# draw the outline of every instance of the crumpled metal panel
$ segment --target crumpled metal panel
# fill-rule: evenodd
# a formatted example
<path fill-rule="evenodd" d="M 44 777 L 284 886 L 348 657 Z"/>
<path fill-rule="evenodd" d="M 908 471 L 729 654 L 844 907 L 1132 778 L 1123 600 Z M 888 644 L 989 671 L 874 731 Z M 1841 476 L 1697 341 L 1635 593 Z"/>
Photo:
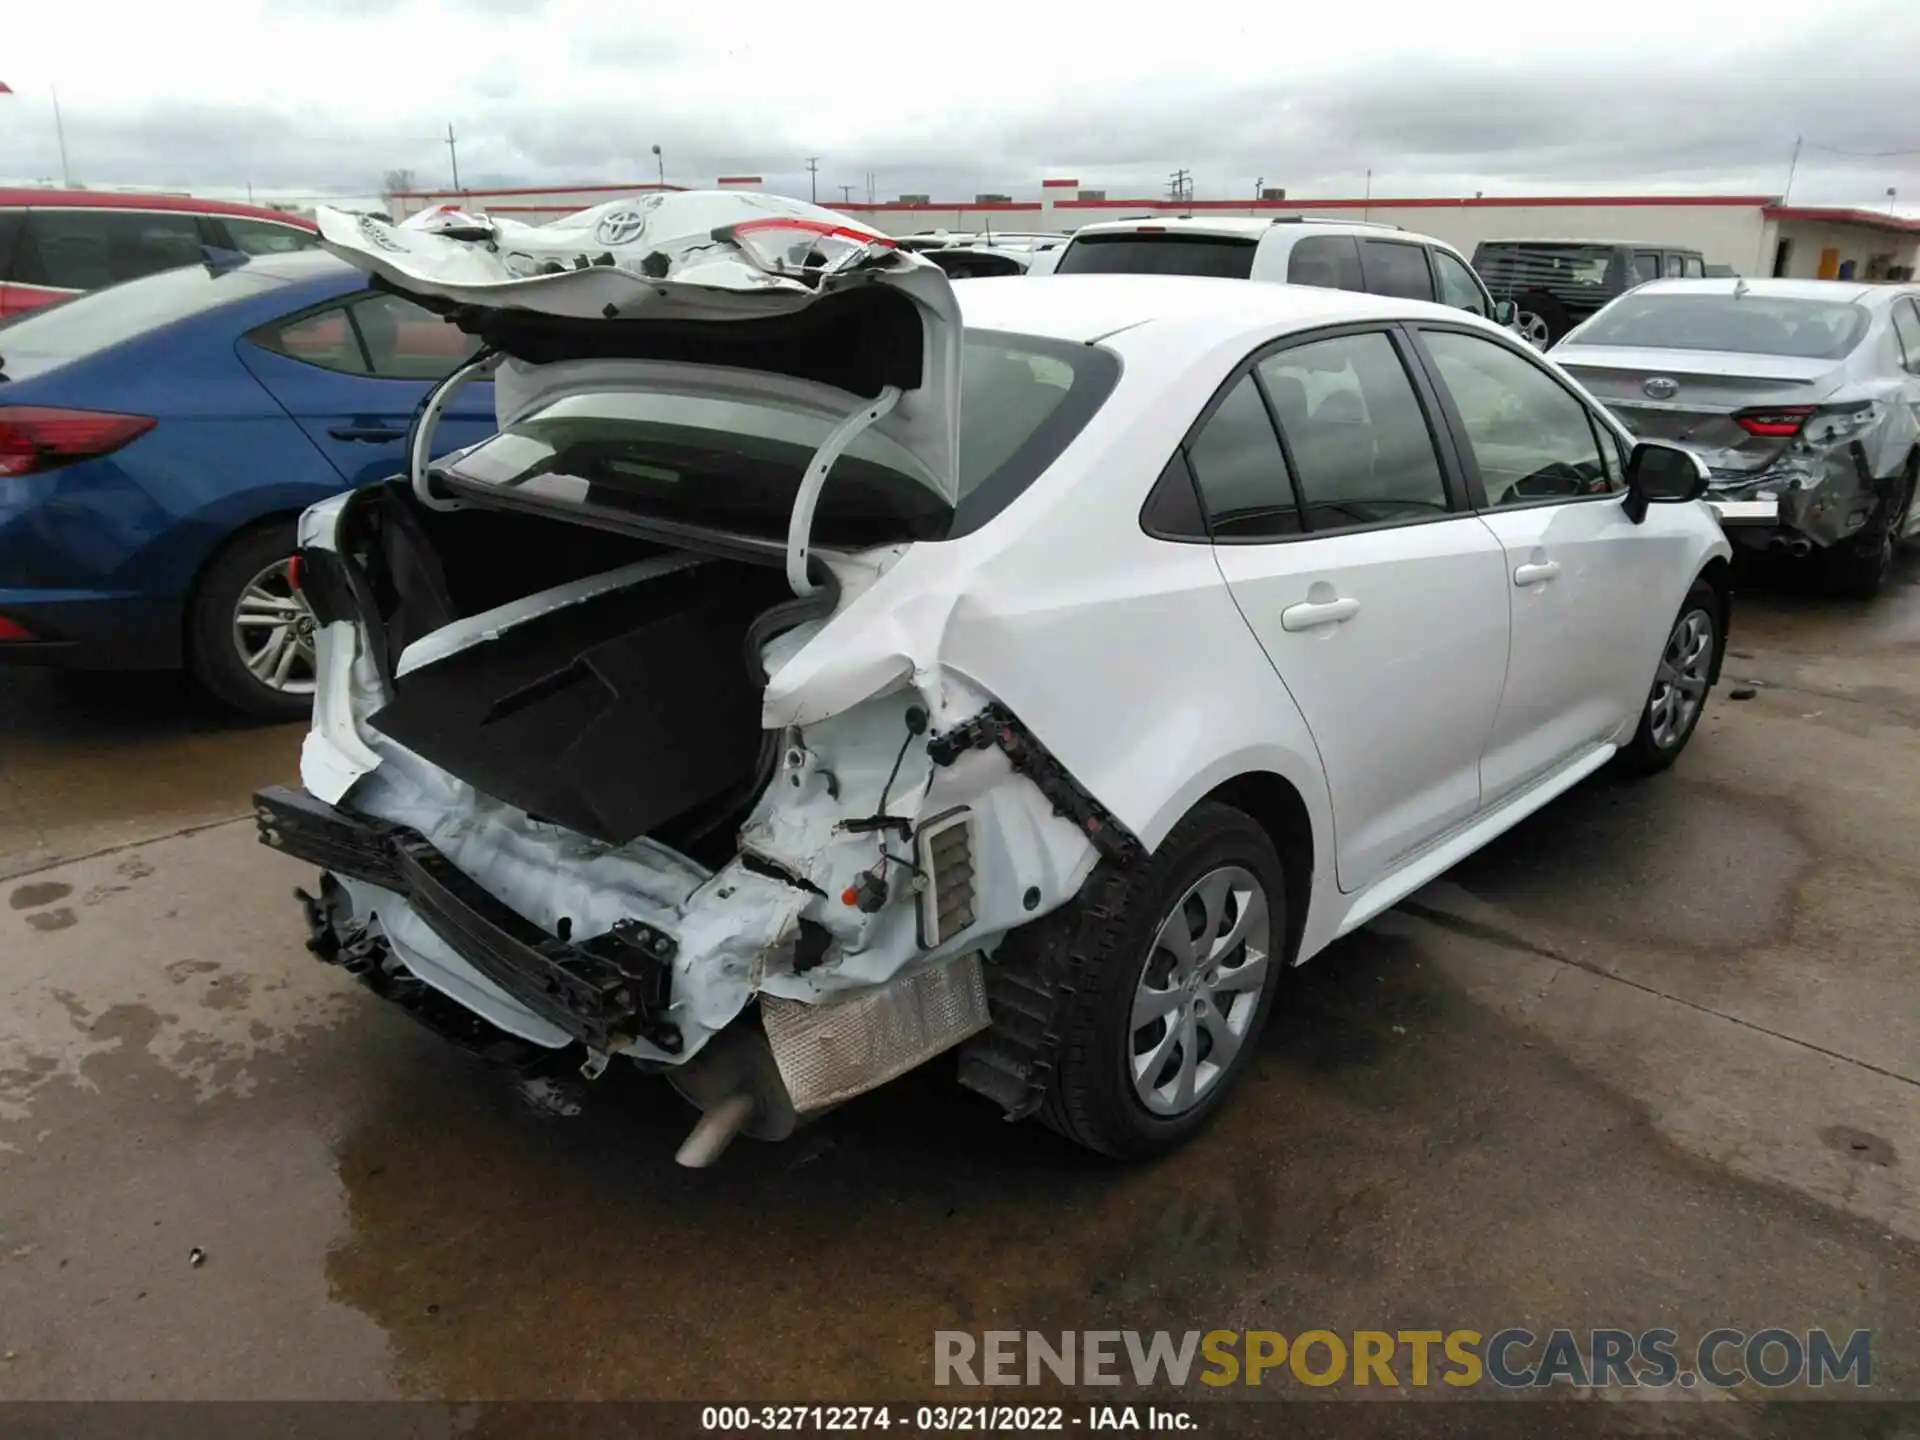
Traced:
<path fill-rule="evenodd" d="M 972 950 L 851 1000 L 827 1004 L 809 1004 L 761 995 L 761 1017 L 776 1063 L 797 1110 L 803 1113 L 829 1106 L 878 1087 L 986 1028 L 990 1022 L 980 953 Z"/>

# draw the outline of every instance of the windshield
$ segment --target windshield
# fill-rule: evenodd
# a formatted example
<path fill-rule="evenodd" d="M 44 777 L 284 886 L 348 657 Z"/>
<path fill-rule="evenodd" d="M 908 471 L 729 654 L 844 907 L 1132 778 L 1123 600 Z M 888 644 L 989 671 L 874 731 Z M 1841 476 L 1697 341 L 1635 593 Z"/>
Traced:
<path fill-rule="evenodd" d="M 1851 351 L 1865 333 L 1870 319 L 1863 308 L 1853 303 L 1726 294 L 1638 292 L 1622 298 L 1595 316 L 1572 340 L 1581 345 L 1730 352 L 1815 359 L 1839 359 Z"/>
<path fill-rule="evenodd" d="M 771 540 L 784 540 L 792 504 L 808 462 L 834 426 L 830 417 L 763 404 L 641 392 L 568 395 L 519 421 L 445 465 L 450 478 L 549 502 L 690 524 Z M 963 354 L 958 506 L 950 508 L 902 448 L 869 429 L 838 460 L 820 498 L 812 534 L 818 543 L 848 549 L 961 535 L 990 519 L 1056 459 L 1112 390 L 1120 366 L 1112 353 L 1090 346 L 979 330 L 966 335 Z"/>
<path fill-rule="evenodd" d="M 1056 274 L 1171 274 L 1243 279 L 1250 278 L 1256 247 L 1254 240 L 1229 236 L 1130 232 L 1078 236 L 1067 246 L 1055 270 Z"/>
<path fill-rule="evenodd" d="M 121 283 L 27 312 L 0 323 L 0 356 L 14 361 L 26 356 L 63 361 L 85 356 L 279 283 L 264 276 L 249 276 L 243 267 L 215 275 L 203 265 L 193 265 Z"/>
<path fill-rule="evenodd" d="M 1608 271 L 1616 250 L 1612 246 L 1571 244 L 1484 242 L 1475 249 L 1472 265 L 1487 285 L 1494 290 L 1524 289 L 1530 286 L 1569 285 L 1601 286 L 1608 283 Z"/>

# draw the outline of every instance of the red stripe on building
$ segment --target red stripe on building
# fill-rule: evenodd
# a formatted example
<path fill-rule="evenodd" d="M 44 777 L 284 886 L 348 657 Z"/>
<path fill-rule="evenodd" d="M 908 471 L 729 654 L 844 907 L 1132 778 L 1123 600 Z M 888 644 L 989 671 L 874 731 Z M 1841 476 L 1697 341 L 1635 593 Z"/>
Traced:
<path fill-rule="evenodd" d="M 1077 188 L 1080 183 L 1077 179 L 1046 179 L 1041 182 L 1043 188 Z"/>

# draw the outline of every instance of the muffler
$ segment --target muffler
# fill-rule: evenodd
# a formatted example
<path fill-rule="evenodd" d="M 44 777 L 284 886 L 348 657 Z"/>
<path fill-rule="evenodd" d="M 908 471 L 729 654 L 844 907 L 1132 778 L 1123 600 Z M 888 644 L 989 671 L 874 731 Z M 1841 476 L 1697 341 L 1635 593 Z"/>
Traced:
<path fill-rule="evenodd" d="M 666 1073 L 679 1094 L 704 1113 L 676 1152 L 676 1162 L 692 1169 L 713 1164 L 740 1133 L 771 1142 L 788 1138 L 798 1123 L 797 1112 L 761 1027 L 750 1020 L 742 1020 L 713 1038 L 694 1058 Z"/>

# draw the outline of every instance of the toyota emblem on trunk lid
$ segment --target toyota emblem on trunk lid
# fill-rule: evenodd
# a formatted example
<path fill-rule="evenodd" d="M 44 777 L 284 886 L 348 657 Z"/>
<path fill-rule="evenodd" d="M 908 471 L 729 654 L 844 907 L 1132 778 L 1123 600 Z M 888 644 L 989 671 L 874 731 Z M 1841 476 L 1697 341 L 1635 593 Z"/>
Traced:
<path fill-rule="evenodd" d="M 1656 376 L 1645 380 L 1642 386 L 1644 393 L 1650 398 L 1661 400 L 1671 398 L 1677 391 L 1677 382 L 1670 377 Z"/>

